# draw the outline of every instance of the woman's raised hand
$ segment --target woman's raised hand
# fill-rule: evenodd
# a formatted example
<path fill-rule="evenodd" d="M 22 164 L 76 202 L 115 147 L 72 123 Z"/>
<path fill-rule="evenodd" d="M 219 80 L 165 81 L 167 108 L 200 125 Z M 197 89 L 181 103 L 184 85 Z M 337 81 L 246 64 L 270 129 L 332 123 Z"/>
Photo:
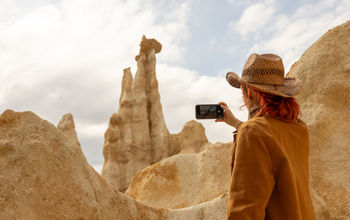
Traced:
<path fill-rule="evenodd" d="M 219 118 L 214 121 L 217 122 L 224 122 L 229 125 L 235 127 L 237 129 L 240 123 L 242 123 L 241 121 L 236 118 L 228 107 L 226 103 L 224 102 L 220 102 L 218 103 L 224 110 L 224 118 Z"/>

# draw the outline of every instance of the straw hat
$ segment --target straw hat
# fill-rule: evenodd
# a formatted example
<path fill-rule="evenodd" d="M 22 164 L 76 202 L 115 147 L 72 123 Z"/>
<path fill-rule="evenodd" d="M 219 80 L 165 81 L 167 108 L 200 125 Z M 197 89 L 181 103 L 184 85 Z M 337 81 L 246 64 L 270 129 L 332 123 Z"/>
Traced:
<path fill-rule="evenodd" d="M 296 78 L 288 77 L 284 78 L 284 69 L 282 59 L 278 55 L 272 54 L 264 54 L 260 55 L 253 53 L 249 57 L 244 66 L 241 78 L 236 73 L 232 72 L 228 72 L 226 76 L 226 80 L 230 83 L 231 86 L 238 88 L 243 84 L 248 86 L 259 91 L 279 96 L 286 97 L 292 97 L 296 95 L 300 92 L 302 85 L 300 80 Z"/>

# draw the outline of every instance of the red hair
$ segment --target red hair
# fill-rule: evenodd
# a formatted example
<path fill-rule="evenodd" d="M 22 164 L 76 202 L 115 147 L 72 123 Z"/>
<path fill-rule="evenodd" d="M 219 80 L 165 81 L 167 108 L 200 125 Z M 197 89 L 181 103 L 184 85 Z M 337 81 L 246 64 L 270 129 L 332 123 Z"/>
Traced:
<path fill-rule="evenodd" d="M 284 121 L 289 122 L 297 120 L 300 113 L 300 108 L 295 98 L 291 97 L 286 97 L 278 96 L 258 91 L 254 89 L 247 86 L 241 87 L 243 94 L 243 98 L 245 105 L 243 106 L 247 106 L 247 100 L 256 98 L 259 103 L 261 107 L 260 111 L 256 114 L 257 116 L 268 115 L 272 117 L 277 118 Z"/>

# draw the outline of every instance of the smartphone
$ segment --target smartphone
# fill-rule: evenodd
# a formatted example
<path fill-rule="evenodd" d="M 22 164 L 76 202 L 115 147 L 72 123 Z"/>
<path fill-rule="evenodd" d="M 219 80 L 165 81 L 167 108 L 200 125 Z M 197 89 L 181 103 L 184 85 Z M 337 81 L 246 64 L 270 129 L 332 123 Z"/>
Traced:
<path fill-rule="evenodd" d="M 195 106 L 196 118 L 197 119 L 212 119 L 223 118 L 224 116 L 224 111 L 219 104 L 199 104 Z"/>

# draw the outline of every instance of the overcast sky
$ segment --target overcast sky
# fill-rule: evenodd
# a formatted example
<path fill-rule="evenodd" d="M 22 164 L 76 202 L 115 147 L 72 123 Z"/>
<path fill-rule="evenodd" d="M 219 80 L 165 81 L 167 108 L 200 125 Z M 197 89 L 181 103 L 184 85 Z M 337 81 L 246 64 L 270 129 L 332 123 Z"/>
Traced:
<path fill-rule="evenodd" d="M 134 74 L 136 66 L 134 58 L 138 53 L 140 40 L 143 34 L 150 38 L 155 38 L 164 45 L 162 52 L 157 55 L 157 75 L 165 120 L 171 133 L 178 133 L 187 121 L 194 119 L 194 105 L 198 103 L 216 103 L 220 101 L 226 101 L 237 116 L 242 120 L 246 120 L 247 112 L 238 108 L 242 105 L 240 92 L 228 85 L 225 80 L 226 71 L 234 71 L 240 74 L 244 63 L 250 53 L 277 53 L 283 58 L 286 72 L 308 47 L 329 29 L 339 25 L 350 19 L 350 0 L 310 0 L 306 1 L 268 0 L 259 1 L 249 0 L 58 0 L 0 0 L 0 113 L 7 109 L 18 111 L 30 110 L 56 125 L 64 114 L 69 112 L 73 114 L 79 139 L 88 161 L 97 169 L 101 169 L 103 162 L 102 150 L 103 144 L 103 136 L 112 113 L 117 111 L 120 92 L 123 69 L 129 66 Z M 210 142 L 228 142 L 232 140 L 232 128 L 220 123 L 205 120 L 204 125 Z"/>

